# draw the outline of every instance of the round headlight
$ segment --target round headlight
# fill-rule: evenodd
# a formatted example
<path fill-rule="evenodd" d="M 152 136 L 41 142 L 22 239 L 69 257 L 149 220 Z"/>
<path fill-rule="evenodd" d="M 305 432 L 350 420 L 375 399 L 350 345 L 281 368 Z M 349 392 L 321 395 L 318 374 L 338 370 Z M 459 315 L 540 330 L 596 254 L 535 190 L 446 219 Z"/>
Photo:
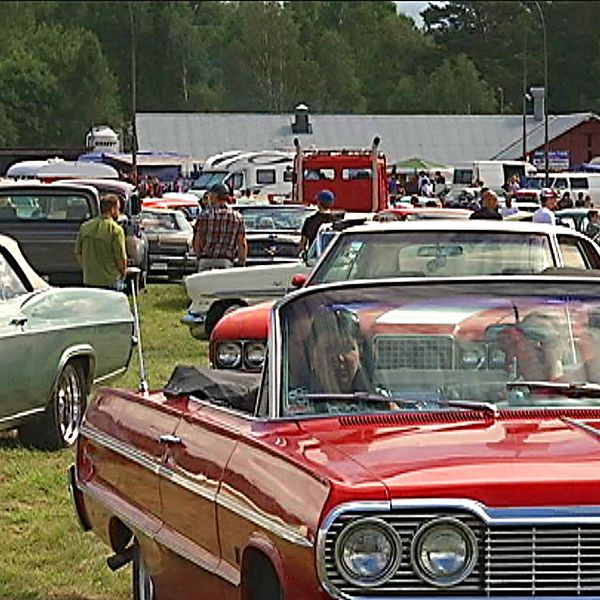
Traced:
<path fill-rule="evenodd" d="M 425 525 L 418 531 L 413 540 L 411 551 L 414 568 L 418 575 L 426 582 L 439 587 L 446 587 L 458 584 L 468 577 L 477 562 L 477 542 L 473 531 L 460 521 L 452 518 L 440 518 Z"/>
<path fill-rule="evenodd" d="M 228 342 L 222 343 L 217 346 L 216 355 L 216 362 L 219 367 L 224 368 L 235 368 L 240 365 L 242 356 L 241 347 L 239 343 Z"/>
<path fill-rule="evenodd" d="M 369 587 L 378 585 L 388 580 L 395 572 L 400 564 L 401 554 L 401 540 L 395 530 L 382 520 L 371 518 L 356 521 L 347 526 L 340 535 L 336 543 L 336 563 L 341 575 L 351 584 L 363 587 Z"/>
<path fill-rule="evenodd" d="M 257 342 L 255 343 L 250 343 L 245 345 L 244 350 L 244 358 L 246 363 L 249 368 L 257 369 L 262 368 L 264 362 L 265 356 L 265 347 L 263 343 Z"/>

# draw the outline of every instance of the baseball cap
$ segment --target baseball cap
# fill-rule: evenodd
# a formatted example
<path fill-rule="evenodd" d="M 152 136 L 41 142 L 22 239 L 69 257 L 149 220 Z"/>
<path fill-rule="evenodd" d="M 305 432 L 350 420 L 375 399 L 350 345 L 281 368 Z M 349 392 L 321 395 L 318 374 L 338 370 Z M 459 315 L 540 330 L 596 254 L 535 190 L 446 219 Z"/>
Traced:
<path fill-rule="evenodd" d="M 315 201 L 324 204 L 333 204 L 335 200 L 335 194 L 329 190 L 322 190 L 317 193 L 315 197 Z"/>
<path fill-rule="evenodd" d="M 227 198 L 231 195 L 229 188 L 225 184 L 221 183 L 217 183 L 209 188 L 208 192 L 215 195 L 219 198 Z"/>

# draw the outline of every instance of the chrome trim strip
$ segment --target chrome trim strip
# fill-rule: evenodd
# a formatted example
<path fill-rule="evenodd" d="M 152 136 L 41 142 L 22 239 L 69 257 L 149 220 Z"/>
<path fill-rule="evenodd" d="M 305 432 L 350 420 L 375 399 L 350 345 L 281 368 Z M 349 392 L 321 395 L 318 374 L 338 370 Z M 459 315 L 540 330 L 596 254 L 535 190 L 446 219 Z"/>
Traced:
<path fill-rule="evenodd" d="M 312 542 L 294 528 L 280 522 L 266 514 L 250 508 L 235 499 L 223 498 L 222 494 L 216 494 L 214 486 L 193 481 L 167 467 L 145 454 L 132 449 L 124 443 L 96 430 L 91 428 L 87 425 L 83 425 L 80 434 L 95 442 L 100 444 L 143 467 L 148 469 L 154 474 L 184 488 L 194 494 L 228 509 L 251 522 L 286 540 L 301 546 L 312 547 Z"/>
<path fill-rule="evenodd" d="M 124 513 L 117 504 L 98 491 L 84 483 L 77 481 L 77 488 L 84 494 L 86 494 L 99 504 L 106 508 L 113 513 L 129 527 L 133 530 L 137 530 L 141 532 L 147 537 L 154 540 L 156 536 L 156 532 L 142 524 L 140 521 L 131 516 Z M 151 516 L 150 518 L 154 520 L 158 523 L 162 523 L 157 517 Z"/>
<path fill-rule="evenodd" d="M 58 326 L 39 329 L 25 329 L 22 331 L 18 331 L 19 335 L 33 335 L 49 333 L 49 332 L 62 331 L 76 329 L 88 329 L 100 326 L 120 324 L 133 324 L 133 319 L 117 319 L 119 320 L 88 322 L 82 322 L 74 324 L 66 324 L 62 326 Z M 0 339 L 15 336 L 12 332 L 0 335 Z"/>
<path fill-rule="evenodd" d="M 165 525 L 157 533 L 155 537 L 155 541 L 184 559 L 208 572 L 219 576 L 235 586 L 239 586 L 240 578 L 234 579 L 219 570 L 220 557 L 215 557 L 215 566 L 212 565 L 209 558 L 202 558 L 202 555 L 206 555 L 211 556 L 208 552 L 197 544 L 191 541 L 180 533 Z M 196 550 L 196 555 L 193 551 Z"/>
<path fill-rule="evenodd" d="M 567 417 L 563 417 L 561 420 L 566 423 L 578 428 L 591 435 L 597 438 L 600 438 L 600 430 L 593 427 L 581 421 Z"/>
<path fill-rule="evenodd" d="M 277 419 L 280 417 L 283 399 L 282 376 L 283 369 L 282 334 L 280 324 L 280 310 L 277 304 L 270 312 L 269 318 L 271 329 L 271 334 L 268 338 L 268 362 L 267 367 L 269 370 L 269 396 L 268 419 Z"/>
<path fill-rule="evenodd" d="M 45 411 L 45 407 L 38 408 L 32 409 L 19 413 L 5 417 L 0 417 L 0 424 L 9 423 L 13 421 L 19 421 L 22 419 Z"/>
<path fill-rule="evenodd" d="M 133 449 L 125 443 L 115 438 L 97 430 L 84 423 L 81 427 L 80 431 L 80 435 L 84 435 L 92 441 L 100 444 L 144 468 L 149 470 L 156 475 L 159 475 L 161 468 L 160 463 L 148 455 L 139 451 Z"/>
<path fill-rule="evenodd" d="M 122 374 L 127 370 L 127 366 L 124 366 L 100 377 L 94 379 L 93 384 L 97 384 Z"/>
<path fill-rule="evenodd" d="M 72 509 L 76 516 L 79 527 L 81 531 L 86 532 L 91 530 L 91 526 L 84 520 L 79 508 L 76 498 L 76 493 L 82 493 L 77 483 L 78 479 L 76 471 L 76 464 L 72 464 L 68 469 L 68 482 L 69 494 L 71 501 Z"/>
<path fill-rule="evenodd" d="M 546 507 L 523 507 L 489 508 L 479 502 L 467 499 L 445 498 L 429 499 L 391 500 L 391 509 L 416 508 L 448 508 L 461 509 L 472 513 L 481 519 L 486 524 L 499 526 L 551 524 L 600 524 L 600 506 L 568 506 Z"/>
<path fill-rule="evenodd" d="M 327 533 L 332 523 L 342 514 L 350 512 L 388 512 L 395 509 L 408 508 L 412 509 L 429 508 L 434 509 L 455 508 L 470 512 L 487 524 L 499 525 L 578 524 L 600 524 L 600 506 L 517 507 L 497 508 L 490 508 L 475 500 L 456 498 L 417 498 L 415 499 L 393 499 L 389 501 L 368 501 L 344 503 L 331 510 L 323 520 L 317 533 L 316 554 L 316 564 L 319 581 L 324 590 L 335 600 L 371 600 L 373 596 L 365 597 L 346 594 L 340 591 L 329 581 L 325 567 L 325 545 Z M 389 600 L 439 600 L 439 596 L 431 597 L 420 596 L 416 597 L 404 596 L 385 597 Z M 530 600 L 533 596 L 493 596 L 497 600 Z M 573 596 L 534 596 L 540 600 L 573 600 Z M 452 596 L 452 600 L 482 600 L 488 596 L 472 596 L 466 597 Z M 600 596 L 585 596 L 589 600 L 600 600 Z"/>
<path fill-rule="evenodd" d="M 254 509 L 230 496 L 225 496 L 222 491 L 218 493 L 216 500 L 217 505 L 225 509 L 229 510 L 264 529 L 285 540 L 294 544 L 304 547 L 312 548 L 313 544 L 307 537 L 296 529 L 288 525 L 281 522 L 261 511 Z"/>
<path fill-rule="evenodd" d="M 221 406 L 210 402 L 210 401 L 199 398 L 193 395 L 189 395 L 190 400 L 198 403 L 203 406 L 241 418 L 251 421 L 258 421 L 262 420 L 254 416 L 254 413 L 248 413 L 240 410 L 225 406 Z"/>
<path fill-rule="evenodd" d="M 159 471 L 159 475 L 163 476 L 168 481 L 185 489 L 190 492 L 211 502 L 214 502 L 217 494 L 218 482 L 213 482 L 213 486 L 208 485 L 208 480 L 202 476 L 204 483 L 195 482 L 171 469 L 160 465 Z"/>
<path fill-rule="evenodd" d="M 86 357 L 90 359 L 90 367 L 89 380 L 93 380 L 96 367 L 96 357 L 94 349 L 90 344 L 77 344 L 66 349 L 62 354 L 57 365 L 57 369 L 52 388 L 51 395 L 54 393 L 58 385 L 61 373 L 67 363 L 72 359 L 78 357 Z"/>

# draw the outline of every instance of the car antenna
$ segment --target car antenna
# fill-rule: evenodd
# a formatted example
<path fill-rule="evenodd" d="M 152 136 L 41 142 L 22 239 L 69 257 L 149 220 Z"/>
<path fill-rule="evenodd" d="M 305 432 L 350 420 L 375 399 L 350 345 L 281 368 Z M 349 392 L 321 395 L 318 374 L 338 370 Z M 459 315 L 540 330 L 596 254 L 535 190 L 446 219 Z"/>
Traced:
<path fill-rule="evenodd" d="M 138 306 L 137 299 L 138 283 L 139 277 L 141 273 L 141 269 L 137 267 L 128 267 L 127 274 L 130 280 L 131 293 L 134 315 L 134 333 L 137 341 L 140 375 L 140 382 L 138 388 L 142 394 L 147 395 L 149 391 L 149 387 L 147 382 L 143 354 Z"/>

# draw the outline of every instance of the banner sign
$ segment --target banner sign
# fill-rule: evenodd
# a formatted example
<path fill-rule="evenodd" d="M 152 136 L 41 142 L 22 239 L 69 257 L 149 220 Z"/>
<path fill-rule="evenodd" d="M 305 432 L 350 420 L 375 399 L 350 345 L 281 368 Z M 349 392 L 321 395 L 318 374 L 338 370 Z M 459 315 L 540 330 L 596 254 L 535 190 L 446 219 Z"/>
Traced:
<path fill-rule="evenodd" d="M 566 150 L 557 150 L 555 151 L 550 151 L 548 157 L 549 169 L 553 171 L 568 171 L 570 167 L 570 151 Z M 545 167 L 545 151 L 534 151 L 532 161 L 534 166 L 539 170 L 543 170 Z"/>

